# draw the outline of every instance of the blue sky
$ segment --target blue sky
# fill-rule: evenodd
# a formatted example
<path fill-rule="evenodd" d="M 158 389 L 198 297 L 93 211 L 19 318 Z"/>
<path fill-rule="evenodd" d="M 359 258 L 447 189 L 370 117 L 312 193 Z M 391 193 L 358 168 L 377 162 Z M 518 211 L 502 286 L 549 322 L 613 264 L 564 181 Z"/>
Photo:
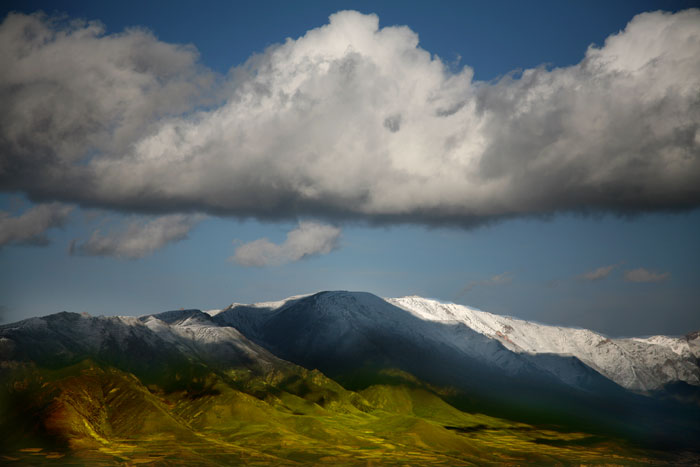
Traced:
<path fill-rule="evenodd" d="M 696 171 L 685 175 L 658 173 L 668 186 L 650 179 L 648 193 L 633 183 L 651 176 L 635 161 L 626 174 L 610 176 L 624 195 L 585 186 L 571 195 L 558 171 L 553 177 L 523 175 L 528 191 L 516 189 L 498 203 L 471 203 L 427 185 L 415 192 L 403 190 L 401 179 L 385 199 L 383 186 L 362 178 L 368 167 L 347 166 L 348 181 L 341 178 L 319 188 L 324 198 L 305 205 L 307 193 L 286 205 L 285 192 L 270 202 L 256 191 L 240 203 L 231 197 L 246 197 L 247 191 L 215 192 L 224 181 L 209 172 L 191 172 L 203 184 L 171 193 L 168 185 L 149 185 L 119 199 L 99 189 L 115 181 L 102 177 L 94 191 L 52 186 L 43 165 L 29 166 L 38 180 L 0 178 L 0 208 L 7 217 L 18 218 L 40 205 L 56 202 L 50 209 L 67 209 L 45 231 L 9 236 L 0 250 L 0 303 L 3 322 L 65 310 L 95 314 L 140 314 L 181 307 L 220 308 L 233 301 L 252 302 L 329 289 L 364 290 L 383 296 L 420 295 L 469 305 L 488 311 L 549 323 L 587 327 L 612 335 L 682 334 L 700 328 L 700 247 L 700 217 Z M 186 82 L 200 99 L 201 89 L 219 89 L 188 107 L 162 108 L 143 125 L 159 119 L 177 121 L 191 111 L 225 109 L 232 89 L 248 82 L 228 70 L 241 65 L 254 54 L 275 63 L 267 48 L 328 24 L 329 14 L 348 9 L 379 16 L 379 28 L 404 25 L 419 36 L 419 48 L 440 59 L 447 69 L 446 79 L 470 67 L 473 83 L 487 83 L 475 91 L 458 86 L 450 92 L 465 96 L 484 92 L 481 102 L 496 109 L 498 95 L 519 89 L 519 71 L 544 65 L 539 79 L 577 79 L 548 71 L 580 66 L 590 43 L 603 50 L 605 38 L 624 29 L 636 14 L 660 9 L 675 12 L 692 6 L 690 2 L 541 2 L 534 5 L 520 2 L 443 2 L 439 4 L 394 2 L 313 2 L 183 3 L 21 2 L 2 11 L 63 13 L 65 19 L 98 20 L 105 25 L 104 38 L 135 26 L 149 29 L 164 44 L 192 44 L 200 54 L 196 65 L 178 63 L 177 73 L 197 75 Z M 269 178 L 282 158 L 266 146 L 267 163 L 234 183 L 253 190 L 283 183 Z M 394 102 L 383 122 L 391 132 L 401 136 L 418 117 Z M 79 164 L 88 165 L 123 143 L 90 136 L 90 155 Z M 325 133 L 295 127 L 284 148 L 307 138 L 325 138 Z M 358 209 L 351 202 L 358 185 L 378 202 Z M 636 161 L 654 157 L 655 139 L 634 148 Z M 499 163 L 483 162 L 484 170 L 497 171 L 516 159 L 500 159 L 500 152 L 485 152 Z M 347 104 L 328 115 L 340 115 L 338 123 L 352 125 L 356 117 Z M 537 139 L 522 140 L 531 134 L 546 136 L 549 119 L 541 119 L 545 129 L 531 131 L 512 145 L 539 144 Z M 125 247 L 124 230 L 136 236 L 166 236 Z M 126 149 L 149 137 L 127 128 Z M 167 180 L 189 187 L 187 175 L 174 168 Z M 396 142 L 386 142 L 391 157 L 415 157 L 418 164 L 431 160 L 392 151 Z M 132 165 L 121 175 L 125 187 L 139 176 Z M 360 16 L 343 18 L 353 28 L 372 23 Z M 277 122 L 264 133 L 274 140 L 287 122 Z M 699 160 L 697 135 L 687 151 L 692 162 Z M 622 137 L 606 146 L 625 153 L 627 141 Z M 643 113 L 650 123 L 669 121 L 664 114 Z M 150 222 L 165 215 L 168 234 Z M 540 190 L 543 195 L 525 203 L 522 193 Z M 699 124 L 691 109 L 677 120 Z M 515 70 L 515 84 L 498 79 Z M 398 32 L 397 47 L 413 36 Z M 493 151 L 508 151 L 511 146 L 492 143 Z M 411 76 L 389 76 L 401 86 Z M 618 134 L 629 134 L 623 115 Z M 434 189 L 436 198 L 413 199 Z M 40 56 L 37 81 L 48 58 Z M 199 148 L 220 143 L 197 139 Z M 431 66 L 422 58 L 409 67 Z M 11 223 L 16 233 L 30 224 Z M 0 154 L 12 166 L 14 153 Z M 677 73 L 680 84 L 696 85 Z M 631 29 L 625 48 L 635 44 Z M 65 104 L 57 103 L 55 112 L 65 112 Z M 60 157 L 72 158 L 70 145 Z M 406 171 L 423 169 L 415 165 L 405 165 Z M 649 22 L 673 19 L 652 16 Z M 30 92 L 39 98 L 44 87 Z M 205 115 L 184 130 L 209 118 Z M 4 125 L 13 120 L 9 110 Z M 121 192 L 119 182 L 110 192 Z"/>

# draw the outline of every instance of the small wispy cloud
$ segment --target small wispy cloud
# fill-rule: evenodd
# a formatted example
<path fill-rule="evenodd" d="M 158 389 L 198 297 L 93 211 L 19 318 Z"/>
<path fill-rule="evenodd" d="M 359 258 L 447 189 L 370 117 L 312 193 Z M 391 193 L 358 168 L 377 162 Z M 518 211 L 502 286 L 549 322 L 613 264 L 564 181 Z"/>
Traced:
<path fill-rule="evenodd" d="M 132 221 L 123 231 L 111 232 L 105 235 L 98 229 L 93 232 L 89 239 L 81 243 L 76 240 L 72 241 L 69 250 L 70 255 L 103 256 L 109 256 L 128 259 L 135 259 L 144 257 L 148 255 L 170 243 L 176 242 L 185 239 L 194 226 L 205 217 L 201 215 L 182 215 L 178 214 L 164 216 L 148 221 Z"/>
<path fill-rule="evenodd" d="M 591 271 L 585 273 L 578 276 L 580 279 L 588 281 L 598 281 L 606 278 L 610 275 L 612 271 L 618 267 L 622 263 L 617 263 L 611 265 L 603 266 Z"/>
<path fill-rule="evenodd" d="M 339 247 L 339 241 L 342 229 L 329 225 L 312 222 L 300 222 L 297 228 L 287 233 L 287 238 L 282 244 L 276 244 L 265 238 L 261 238 L 237 247 L 234 254 L 230 259 L 243 266 L 253 266 L 260 267 L 274 265 L 279 265 L 300 260 L 308 256 L 328 254 Z"/>
<path fill-rule="evenodd" d="M 8 211 L 0 211 L 0 247 L 7 244 L 46 245 L 50 242 L 45 232 L 49 229 L 63 226 L 74 207 L 59 203 L 48 203 L 36 205 L 19 216 L 12 216 Z"/>
<path fill-rule="evenodd" d="M 455 298 L 459 298 L 473 290 L 474 288 L 484 286 L 492 286 L 508 284 L 512 282 L 512 277 L 513 277 L 511 272 L 506 272 L 496 275 L 484 280 L 472 281 L 466 284 L 460 291 Z"/>
<path fill-rule="evenodd" d="M 631 270 L 625 271 L 624 275 L 624 279 L 628 282 L 644 283 L 657 282 L 661 282 L 669 279 L 671 275 L 670 272 L 665 272 L 661 273 L 653 271 L 641 267 Z"/>

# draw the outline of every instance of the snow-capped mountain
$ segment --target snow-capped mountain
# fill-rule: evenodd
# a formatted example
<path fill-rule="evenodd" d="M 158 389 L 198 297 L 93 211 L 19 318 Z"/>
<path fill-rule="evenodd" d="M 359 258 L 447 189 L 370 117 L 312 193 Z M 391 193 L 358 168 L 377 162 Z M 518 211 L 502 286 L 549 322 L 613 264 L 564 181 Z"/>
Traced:
<path fill-rule="evenodd" d="M 586 387 L 594 378 L 589 369 L 625 388 L 640 392 L 658 390 L 667 384 L 680 381 L 694 386 L 700 386 L 700 333 L 678 338 L 663 336 L 644 338 L 611 339 L 589 330 L 545 325 L 493 314 L 458 305 L 414 296 L 382 299 L 371 294 L 358 292 L 324 292 L 310 296 L 297 296 L 286 300 L 248 305 L 234 303 L 226 309 L 210 313 L 216 322 L 235 327 L 247 336 L 281 356 L 301 364 L 323 367 L 324 361 L 331 360 L 335 365 L 346 360 L 357 361 L 362 358 L 391 359 L 390 353 L 409 355 L 414 351 L 457 355 L 512 375 L 537 374 L 546 373 L 571 386 Z M 403 346 L 409 349 L 397 350 L 393 346 Z"/>
<path fill-rule="evenodd" d="M 308 368 L 318 368 L 332 375 L 363 367 L 396 367 L 435 383 L 482 389 L 520 384 L 530 389 L 543 386 L 553 388 L 559 385 L 600 393 L 614 391 L 615 385 L 575 357 L 569 355 L 541 354 L 513 351 L 491 336 L 479 332 L 463 321 L 431 319 L 415 311 L 368 293 L 358 292 L 323 292 L 311 296 L 295 297 L 284 301 L 250 305 L 235 304 L 224 310 L 212 314 L 214 320 L 222 325 L 235 327 L 252 340 L 280 357 Z"/>
<path fill-rule="evenodd" d="M 122 316 L 116 317 L 95 317 L 83 314 L 63 312 L 39 318 L 34 318 L 7 325 L 0 326 L 0 361 L 32 361 L 40 365 L 59 366 L 74 363 L 86 358 L 92 358 L 140 375 L 155 376 L 179 368 L 195 365 L 205 365 L 216 368 L 243 367 L 263 371 L 286 364 L 266 350 L 250 341 L 233 327 L 222 327 L 215 323 L 209 315 L 198 310 L 177 310 L 154 315 L 139 317 Z"/>
<path fill-rule="evenodd" d="M 146 374 L 168 365 L 199 363 L 217 368 L 245 367 L 261 371 L 289 364 L 284 360 L 333 374 L 368 365 L 400 368 L 440 384 L 459 385 L 475 384 L 475 380 L 503 383 L 504 379 L 549 385 L 559 384 L 587 391 L 606 391 L 616 385 L 638 392 L 649 393 L 660 390 L 671 382 L 700 387 L 700 332 L 681 337 L 656 336 L 645 338 L 611 339 L 589 330 L 544 325 L 414 296 L 384 299 L 368 293 L 339 291 L 291 297 L 285 300 L 247 305 L 235 303 L 223 310 L 178 310 L 140 317 L 96 317 L 64 312 L 0 326 L 0 360 L 32 360 L 38 362 L 71 362 L 86 357 L 96 358 L 112 363 L 129 362 L 129 369 Z"/>
<path fill-rule="evenodd" d="M 424 320 L 447 323 L 462 323 L 477 332 L 500 342 L 507 348 L 518 353 L 571 355 L 623 387 L 639 391 L 656 390 L 671 382 L 680 381 L 700 387 L 700 333 L 696 332 L 682 337 L 655 336 L 646 338 L 611 339 L 589 330 L 545 325 L 493 314 L 450 303 L 444 303 L 415 296 L 386 300 Z"/>

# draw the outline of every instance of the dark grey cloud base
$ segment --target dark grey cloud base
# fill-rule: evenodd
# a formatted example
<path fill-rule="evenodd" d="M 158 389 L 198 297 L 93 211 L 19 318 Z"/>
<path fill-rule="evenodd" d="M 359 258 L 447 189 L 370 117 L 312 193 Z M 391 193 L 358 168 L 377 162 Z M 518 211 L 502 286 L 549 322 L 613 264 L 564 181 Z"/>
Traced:
<path fill-rule="evenodd" d="M 44 15 L 10 14 L 0 26 L 0 191 L 20 192 L 37 201 L 54 201 L 119 210 L 171 214 L 196 212 L 273 220 L 302 217 L 469 226 L 513 216 L 544 216 L 566 211 L 630 213 L 695 208 L 700 199 L 700 9 L 673 13 L 654 12 L 635 16 L 624 31 L 609 37 L 601 47 L 590 46 L 581 62 L 567 68 L 536 68 L 489 83 L 474 81 L 470 67 L 452 73 L 448 65 L 418 46 L 418 36 L 406 27 L 379 27 L 377 16 L 344 11 L 331 16 L 329 24 L 269 49 L 222 77 L 200 65 L 194 47 L 164 43 L 140 28 L 108 36 L 97 22 L 60 22 Z M 75 249 L 90 254 L 111 248 L 109 241 L 95 237 Z M 137 257 L 152 246 L 136 245 L 124 255 Z"/>

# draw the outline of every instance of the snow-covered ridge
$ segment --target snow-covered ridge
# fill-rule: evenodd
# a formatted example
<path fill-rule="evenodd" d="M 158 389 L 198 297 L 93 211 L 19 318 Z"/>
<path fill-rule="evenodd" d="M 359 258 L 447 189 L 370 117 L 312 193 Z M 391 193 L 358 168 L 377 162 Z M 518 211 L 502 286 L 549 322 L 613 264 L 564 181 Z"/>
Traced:
<path fill-rule="evenodd" d="M 681 382 L 700 387 L 700 333 L 696 332 L 683 337 L 655 336 L 643 338 L 612 339 L 590 330 L 546 325 L 493 314 L 464 306 L 415 296 L 383 299 L 368 293 L 339 291 L 295 296 L 283 300 L 244 305 L 235 303 L 222 310 L 177 310 L 139 317 L 94 317 L 65 312 L 0 326 L 0 360 L 13 358 L 22 345 L 26 356 L 45 354 L 66 355 L 85 353 L 127 355 L 137 348 L 156 352 L 173 350 L 187 359 L 199 360 L 214 364 L 277 365 L 280 360 L 276 356 L 281 344 L 306 356 L 321 355 L 341 350 L 348 355 L 366 350 L 368 342 L 376 346 L 391 346 L 391 341 L 366 340 L 369 335 L 393 336 L 405 344 L 418 345 L 431 355 L 437 355 L 437 348 L 446 359 L 464 358 L 478 361 L 507 375 L 545 373 L 571 386 L 584 387 L 591 374 L 604 377 L 625 388 L 641 392 L 654 392 L 669 383 Z"/>
<path fill-rule="evenodd" d="M 700 357 L 700 338 L 697 333 L 682 337 L 655 336 L 646 338 L 611 339 L 590 330 L 539 324 L 477 310 L 465 306 L 412 296 L 399 298 L 390 298 L 385 300 L 420 318 L 429 321 L 463 323 L 478 333 L 499 341 L 507 348 L 515 352 L 537 354 L 545 353 L 574 356 L 606 377 L 629 389 L 643 391 L 658 389 L 669 382 L 682 381 L 692 385 L 700 385 L 700 369 L 697 362 Z"/>
<path fill-rule="evenodd" d="M 247 304 L 236 302 L 231 303 L 229 306 L 223 309 L 204 311 L 208 314 L 213 317 L 227 310 L 239 307 L 243 307 L 265 309 L 278 309 L 290 303 L 315 294 L 309 294 L 303 294 L 291 296 L 281 300 L 261 302 Z"/>
<path fill-rule="evenodd" d="M 288 352 L 298 351 L 299 356 L 320 355 L 335 351 L 339 346 L 367 346 L 362 337 L 371 333 L 398 334 L 421 345 L 452 348 L 454 354 L 478 360 L 506 374 L 515 375 L 533 371 L 533 366 L 572 386 L 585 386 L 586 372 L 575 364 L 575 360 L 621 386 L 635 391 L 647 393 L 661 388 L 668 383 L 680 381 L 700 387 L 700 370 L 697 363 L 700 345 L 697 336 L 682 338 L 656 336 L 649 338 L 613 339 L 589 330 L 539 324 L 477 310 L 465 306 L 414 296 L 382 299 L 371 294 L 362 292 L 334 291 L 270 302 L 243 305 L 235 303 L 215 316 L 215 320 L 223 324 L 236 327 L 247 336 L 256 338 L 268 345 L 276 346 L 279 338 L 294 339 L 295 344 L 287 348 Z"/>
<path fill-rule="evenodd" d="M 253 343 L 236 329 L 215 323 L 210 315 L 198 310 L 176 310 L 138 317 L 132 316 L 94 317 L 90 315 L 64 312 L 0 326 L 0 361 L 29 360 L 40 362 L 56 358 L 69 362 L 89 357 L 117 363 L 151 361 L 156 366 L 174 361 L 202 362 L 217 367 L 241 366 L 258 369 L 280 365 L 281 361 L 265 349 Z"/>
<path fill-rule="evenodd" d="M 628 389 L 643 392 L 656 390 L 671 382 L 680 381 L 700 387 L 700 369 L 697 362 L 700 358 L 700 335 L 696 333 L 681 337 L 660 336 L 612 339 L 591 330 L 539 324 L 511 317 L 498 315 L 456 304 L 413 295 L 399 298 L 384 298 L 385 302 L 407 311 L 411 315 L 424 321 L 461 324 L 482 335 L 500 343 L 510 351 L 521 354 L 532 355 L 550 354 L 575 357 L 607 378 Z M 492 349 L 477 349 L 482 343 L 469 342 L 469 337 L 452 332 L 437 336 L 457 348 L 485 358 L 489 357 Z M 260 309 L 265 315 L 280 310 L 309 295 L 301 295 L 278 301 L 244 305 L 235 303 L 223 311 L 237 308 Z M 376 308 L 376 304 L 366 303 L 368 294 L 356 292 L 324 292 L 322 298 L 329 307 L 336 307 L 343 302 L 342 296 L 350 296 L 361 306 Z M 338 326 L 345 326 L 345 322 L 339 321 Z M 410 332 L 422 332 L 413 328 Z M 244 319 L 251 319 L 251 314 Z"/>

